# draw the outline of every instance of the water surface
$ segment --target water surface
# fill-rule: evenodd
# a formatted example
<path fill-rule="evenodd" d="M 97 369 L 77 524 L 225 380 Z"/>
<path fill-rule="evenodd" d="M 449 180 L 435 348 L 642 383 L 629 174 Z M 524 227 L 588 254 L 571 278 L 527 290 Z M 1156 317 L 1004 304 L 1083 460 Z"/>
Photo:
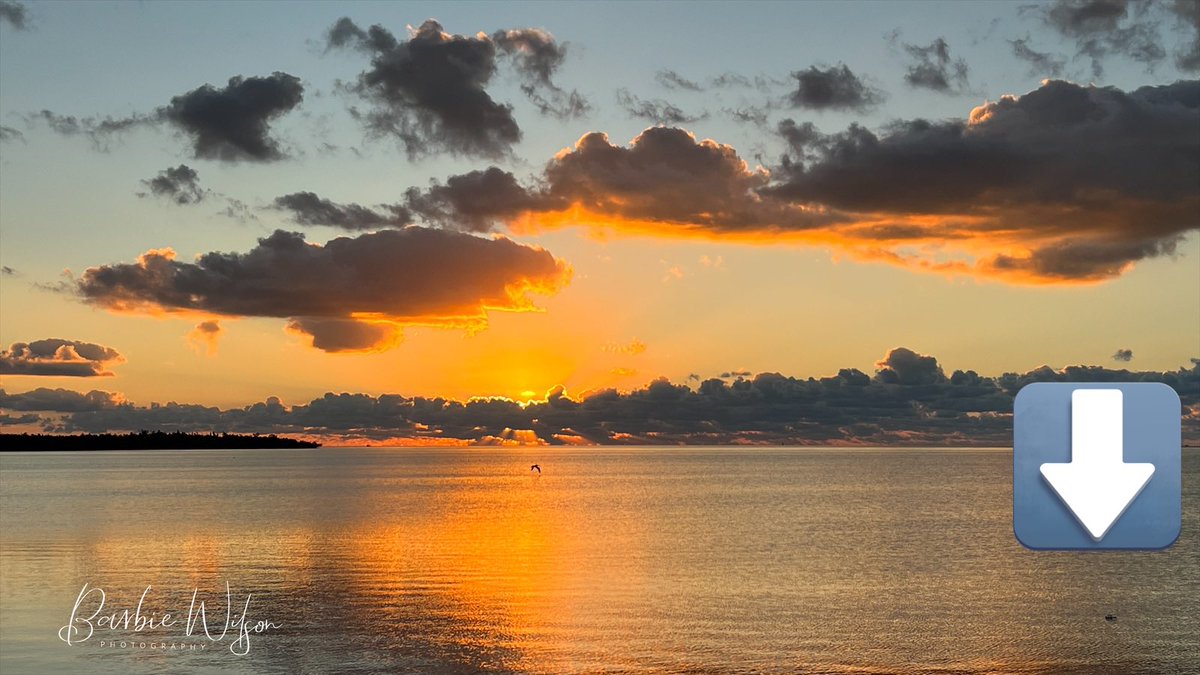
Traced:
<path fill-rule="evenodd" d="M 1193 516 L 1200 511 L 1200 453 L 1184 450 L 1184 528 L 1178 543 L 1165 553 L 1031 552 L 1018 545 L 1011 532 L 1011 452 L 1004 450 L 679 449 L 327 449 L 0 454 L 0 672 L 84 672 L 133 674 L 158 672 L 351 673 L 442 672 L 609 672 L 1194 673 L 1200 660 L 1200 539 Z M 182 626 L 144 631 L 99 631 L 89 640 L 69 646 L 58 637 L 84 584 L 104 589 L 111 612 L 134 607 L 148 585 L 142 613 L 172 612 L 182 625 L 194 589 L 219 633 L 228 582 L 237 614 L 250 593 L 250 619 L 278 625 L 249 638 L 248 654 L 231 652 L 232 635 L 211 643 L 201 635 L 184 638 Z M 206 646 L 203 650 L 149 648 L 162 642 Z"/>

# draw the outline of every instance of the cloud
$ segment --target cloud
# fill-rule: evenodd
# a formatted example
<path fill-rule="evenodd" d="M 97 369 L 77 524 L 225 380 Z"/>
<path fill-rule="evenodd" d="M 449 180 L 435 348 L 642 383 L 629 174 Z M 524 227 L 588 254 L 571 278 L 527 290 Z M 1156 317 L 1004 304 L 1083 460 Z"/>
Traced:
<path fill-rule="evenodd" d="M 302 234 L 278 230 L 246 253 L 205 253 L 193 263 L 180 262 L 171 249 L 149 250 L 135 262 L 90 267 L 75 282 L 74 290 L 83 301 L 115 312 L 160 313 L 225 317 L 277 317 L 289 319 L 288 329 L 310 335 L 315 347 L 332 351 L 383 349 L 393 346 L 399 328 L 416 325 L 480 330 L 486 327 L 488 310 L 527 311 L 534 309 L 529 292 L 554 293 L 569 281 L 570 269 L 544 249 L 522 245 L 505 238 L 486 239 L 452 231 L 414 227 L 336 238 L 323 245 L 307 243 Z"/>
<path fill-rule="evenodd" d="M 1112 356 L 1113 360 L 1123 362 L 1130 362 L 1133 358 L 1133 351 L 1130 349 L 1118 349 Z"/>
<path fill-rule="evenodd" d="M 939 37 L 926 46 L 905 43 L 901 45 L 910 60 L 904 79 L 913 88 L 922 88 L 949 94 L 962 94 L 969 90 L 968 76 L 969 68 L 964 59 L 952 59 L 949 46 L 944 38 Z"/>
<path fill-rule="evenodd" d="M 668 69 L 661 69 L 655 73 L 655 81 L 664 88 L 669 90 L 693 92 L 702 92 L 712 89 L 745 88 L 754 88 L 764 92 L 775 86 L 782 86 L 790 83 L 784 80 L 760 75 L 751 77 L 736 73 L 729 72 L 707 78 L 703 82 L 685 77 L 676 71 Z"/>
<path fill-rule="evenodd" d="M 624 233 L 766 243 L 788 242 L 826 246 L 857 260 L 883 262 L 932 273 L 973 275 L 1017 283 L 1093 283 L 1122 275 L 1143 259 L 1177 256 L 1183 235 L 1200 227 L 1200 160 L 1200 81 L 1185 81 L 1130 91 L 1050 80 L 1024 95 L 1007 95 L 974 108 L 965 119 L 898 120 L 876 131 L 854 124 L 839 133 L 823 133 L 810 122 L 781 121 L 777 130 L 790 149 L 778 168 L 750 167 L 733 148 L 674 127 L 649 127 L 626 146 L 613 144 L 604 133 L 592 132 L 559 153 L 527 185 L 497 167 L 452 177 L 425 190 L 410 190 L 406 203 L 420 217 L 445 227 L 483 231 L 504 226 L 521 233 L 574 225 Z"/>
<path fill-rule="evenodd" d="M 272 161 L 285 158 L 277 140 L 270 133 L 270 122 L 298 106 L 303 99 L 304 89 L 298 77 L 277 71 L 268 77 L 232 77 L 223 89 L 207 84 L 172 99 L 168 105 L 158 111 L 158 116 L 168 121 L 192 138 L 194 157 L 232 162 L 241 160 Z"/>
<path fill-rule="evenodd" d="M 700 92 L 704 90 L 703 86 L 697 82 L 686 78 L 675 71 L 667 69 L 663 69 L 656 72 L 655 79 L 660 85 L 667 89 Z"/>
<path fill-rule="evenodd" d="M 488 157 L 502 157 L 521 137 L 521 131 L 513 115 L 511 106 L 494 101 L 485 89 L 496 71 L 496 43 L 486 35 L 465 36 L 446 33 L 438 22 L 431 19 L 412 31 L 407 41 L 397 40 L 391 32 L 377 24 L 364 31 L 344 16 L 330 30 L 327 37 L 329 48 L 354 48 L 371 56 L 371 64 L 349 88 L 373 107 L 365 112 L 352 110 L 372 133 L 394 137 L 401 142 L 410 156 L 418 156 L 437 151 Z M 531 64 L 525 72 L 535 72 L 541 57 L 531 53 L 528 60 L 522 55 L 517 62 Z"/>
<path fill-rule="evenodd" d="M 727 114 L 732 119 L 738 122 L 751 124 L 759 126 L 764 126 L 767 124 L 769 112 L 768 108 L 762 107 L 746 106 L 739 108 L 724 108 L 723 112 Z"/>
<path fill-rule="evenodd" d="M 391 323 L 372 323 L 349 319 L 314 317 L 303 317 L 289 320 L 287 331 L 309 338 L 312 346 L 323 351 L 330 352 L 379 351 L 390 349 L 399 343 L 402 338 L 400 327 Z"/>
<path fill-rule="evenodd" d="M 1192 0 L 1176 0 L 1166 6 L 1174 13 L 1177 23 L 1188 35 L 1185 48 L 1176 55 L 1176 65 L 1182 70 L 1190 72 L 1200 72 L 1200 4 Z"/>
<path fill-rule="evenodd" d="M 792 72 L 792 76 L 797 82 L 797 88 L 789 95 L 792 107 L 814 110 L 849 110 L 863 112 L 873 108 L 885 99 L 881 91 L 868 85 L 845 65 L 840 63 L 836 66 L 820 67 L 814 65 L 805 70 Z"/>
<path fill-rule="evenodd" d="M 770 174 L 764 168 L 751 169 L 732 147 L 709 140 L 700 141 L 683 129 L 656 126 L 643 131 L 628 147 L 611 144 L 606 134 L 593 132 L 582 137 L 572 149 L 562 151 L 547 165 L 539 198 L 545 211 L 558 211 L 569 205 L 569 218 L 584 222 L 590 215 L 601 221 L 614 219 L 640 223 L 652 229 L 682 232 L 707 229 L 721 232 L 813 227 L 826 220 L 826 214 L 760 197 L 759 191 L 770 183 Z"/>
<path fill-rule="evenodd" d="M 507 222 L 523 221 L 534 227 L 551 225 L 555 222 L 613 224 L 619 227 L 642 227 L 655 232 L 701 233 L 705 230 L 730 233 L 789 227 L 805 228 L 828 220 L 828 215 L 760 196 L 756 192 L 769 184 L 770 175 L 764 168 L 751 169 L 732 147 L 709 140 L 699 141 L 683 128 L 653 127 L 642 132 L 627 148 L 611 144 L 607 135 L 596 131 L 583 136 L 573 147 L 556 154 L 532 189 L 521 185 L 512 175 L 497 168 L 456 176 L 423 192 L 410 192 L 409 207 L 431 220 L 482 230 Z"/>
<path fill-rule="evenodd" d="M 17 30 L 27 30 L 29 27 L 29 23 L 27 7 L 22 3 L 9 0 L 0 0 L 0 23 L 7 23 Z"/>
<path fill-rule="evenodd" d="M 7 276 L 17 276 L 18 272 L 13 268 L 9 266 L 5 265 L 6 266 L 0 266 L 0 274 Z"/>
<path fill-rule="evenodd" d="M 200 187 L 198 173 L 188 165 L 180 164 L 179 166 L 162 170 L 153 178 L 141 181 L 149 190 L 151 194 L 168 199 L 179 205 L 193 204 L 203 200 L 208 191 Z M 140 197 L 147 196 L 147 193 L 138 193 Z"/>
<path fill-rule="evenodd" d="M 30 122 L 42 121 L 54 132 L 64 136 L 87 135 L 98 149 L 105 149 L 112 136 L 145 126 L 170 125 L 190 138 L 194 158 L 230 161 L 277 161 L 286 157 L 276 138 L 271 135 L 271 123 L 277 118 L 297 107 L 303 100 L 303 86 L 297 77 L 280 71 L 266 77 L 231 77 L 225 87 L 220 88 L 207 84 L 172 98 L 169 104 L 147 114 L 138 113 L 124 118 L 77 117 L 44 110 L 29 117 Z"/>
<path fill-rule="evenodd" d="M 493 229 L 500 223 L 525 211 L 543 208 L 544 200 L 526 190 L 511 173 L 494 166 L 484 170 L 478 170 L 449 177 L 445 183 L 435 183 L 426 191 L 411 187 L 407 193 L 407 207 L 426 221 L 450 228 L 483 232 Z"/>
<path fill-rule="evenodd" d="M 520 88 L 543 114 L 563 119 L 579 118 L 587 114 L 591 107 L 587 100 L 575 90 L 567 92 L 553 82 L 553 75 L 565 60 L 567 49 L 566 44 L 559 44 L 551 34 L 541 29 L 533 28 L 522 28 L 498 31 L 492 34 L 492 39 L 501 53 L 512 59 L 519 73 L 525 81 Z"/>
<path fill-rule="evenodd" d="M 34 413 L 30 413 L 22 415 L 11 415 L 4 413 L 0 413 L 0 426 L 20 425 L 31 424 L 36 424 L 42 419 L 40 415 Z"/>
<path fill-rule="evenodd" d="M 1057 77 L 1062 75 L 1066 64 L 1065 58 L 1046 52 L 1041 52 L 1030 47 L 1028 37 L 1013 40 L 1009 40 L 1014 56 L 1029 64 L 1028 73 L 1032 76 L 1046 76 Z"/>
<path fill-rule="evenodd" d="M 226 207 L 218 213 L 223 216 L 244 224 L 253 221 L 258 221 L 258 218 L 248 205 L 242 201 L 225 195 Z"/>
<path fill-rule="evenodd" d="M 17 140 L 24 140 L 24 134 L 20 131 L 14 128 L 2 125 L 0 125 L 0 142 L 5 142 Z"/>
<path fill-rule="evenodd" d="M 947 378 L 936 359 L 902 347 L 890 350 L 873 376 L 853 368 L 843 368 L 835 375 L 817 378 L 797 378 L 769 372 L 746 374 L 731 382 L 711 377 L 693 388 L 660 378 L 627 392 L 606 389 L 571 398 L 561 386 L 526 404 L 499 398 L 466 400 L 331 392 L 306 403 L 288 406 L 276 398 L 229 410 L 178 403 L 135 405 L 100 391 L 85 395 L 44 389 L 24 394 L 0 394 L 0 408 L 28 412 L 76 410 L 62 416 L 61 430 L 97 432 L 142 429 L 306 434 L 345 439 L 359 438 L 416 443 L 475 443 L 712 444 L 1008 446 L 1011 442 L 1012 400 L 1021 387 L 1033 382 L 1163 382 L 1178 391 L 1182 401 L 1184 439 L 1200 440 L 1200 358 L 1186 368 L 1166 372 L 1115 370 L 1094 366 L 1042 367 L 988 378 L 972 370 L 956 370 Z"/>
<path fill-rule="evenodd" d="M 298 192 L 278 197 L 274 201 L 274 208 L 290 212 L 293 220 L 296 224 L 308 226 L 329 226 L 349 230 L 368 230 L 391 227 L 402 227 L 412 223 L 411 213 L 405 206 L 398 204 L 382 205 L 378 211 L 355 203 L 339 204 L 323 198 L 311 192 Z"/>
<path fill-rule="evenodd" d="M 1094 77 L 1103 75 L 1103 61 L 1111 54 L 1121 55 L 1152 68 L 1166 57 L 1166 52 L 1160 45 L 1160 18 L 1150 11 L 1149 3 L 1132 3 L 1125 0 L 1057 0 L 1054 4 L 1037 8 L 1044 22 L 1062 35 L 1075 41 L 1077 55 L 1090 59 Z M 1130 13 L 1130 6 L 1138 8 Z"/>
<path fill-rule="evenodd" d="M 626 344 L 611 344 L 603 346 L 602 350 L 607 353 L 612 353 L 633 356 L 639 355 L 643 353 L 647 350 L 647 345 L 640 340 L 635 338 L 630 342 Z"/>
<path fill-rule="evenodd" d="M 1051 80 L 1023 96 L 1006 96 L 975 108 L 967 120 L 893 122 L 879 135 L 855 124 L 840 134 L 823 135 L 808 125 L 791 124 L 784 129 L 797 160 L 786 163 L 787 176 L 763 192 L 856 214 L 859 225 L 841 228 L 841 234 L 860 240 L 860 252 L 876 239 L 878 259 L 930 270 L 977 273 L 1019 281 L 1097 281 L 1121 275 L 1141 259 L 1173 255 L 1183 234 L 1200 226 L 1200 193 L 1200 81 L 1185 81 L 1126 92 L 1110 87 L 1087 87 Z M 931 260 L 956 249 L 968 258 L 953 262 Z M 934 247 L 925 253 L 911 251 L 923 245 Z"/>
<path fill-rule="evenodd" d="M 113 376 L 112 372 L 106 369 L 109 365 L 123 363 L 125 358 L 113 348 L 81 341 L 50 338 L 25 343 L 21 342 L 13 343 L 8 350 L 0 351 L 0 374 L 11 375 L 80 377 Z"/>
<path fill-rule="evenodd" d="M 223 330 L 218 320 L 207 320 L 198 323 L 188 335 L 187 340 L 193 347 L 204 352 L 210 356 L 216 355 Z"/>
<path fill-rule="evenodd" d="M 124 118 L 102 117 L 79 117 L 59 114 L 49 110 L 42 110 L 37 113 L 25 116 L 28 124 L 45 123 L 51 131 L 64 136 L 85 136 L 89 138 L 94 148 L 100 151 L 107 151 L 113 138 L 142 126 L 153 126 L 161 121 L 156 114 L 136 114 Z"/>
<path fill-rule="evenodd" d="M 37 388 L 27 392 L 15 394 L 7 394 L 4 389 L 0 389 L 0 409 L 23 411 L 62 412 L 68 413 L 100 410 L 114 407 L 124 402 L 124 398 L 116 393 L 93 390 L 85 394 L 66 389 Z"/>
<path fill-rule="evenodd" d="M 617 90 L 616 95 L 617 102 L 631 118 L 647 120 L 659 125 L 669 125 L 688 124 L 707 118 L 707 113 L 696 115 L 689 114 L 673 104 L 661 99 L 643 99 L 632 94 L 626 89 L 622 88 Z"/>
<path fill-rule="evenodd" d="M 877 381 L 887 384 L 916 385 L 936 384 L 947 380 L 935 357 L 919 354 L 909 349 L 901 347 L 892 350 L 881 360 L 876 363 L 877 371 L 875 377 Z"/>

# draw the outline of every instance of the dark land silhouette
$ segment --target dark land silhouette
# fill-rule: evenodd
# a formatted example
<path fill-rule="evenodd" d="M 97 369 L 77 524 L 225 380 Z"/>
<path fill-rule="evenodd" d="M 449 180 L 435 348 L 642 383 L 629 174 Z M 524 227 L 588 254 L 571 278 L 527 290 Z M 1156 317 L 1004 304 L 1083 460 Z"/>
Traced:
<path fill-rule="evenodd" d="M 121 434 L 88 434 L 66 435 L 36 434 L 0 434 L 0 451 L 120 450 L 207 449 L 320 448 L 320 443 L 272 435 L 252 435 L 147 431 L 135 433 Z"/>

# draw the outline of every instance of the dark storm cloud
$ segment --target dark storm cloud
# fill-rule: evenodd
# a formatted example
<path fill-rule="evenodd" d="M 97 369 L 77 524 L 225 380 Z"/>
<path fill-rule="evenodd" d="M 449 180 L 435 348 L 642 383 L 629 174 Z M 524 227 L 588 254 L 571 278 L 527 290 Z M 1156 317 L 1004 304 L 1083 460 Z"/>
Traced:
<path fill-rule="evenodd" d="M 75 283 L 75 291 L 85 302 L 114 311 L 289 318 L 291 329 L 311 335 L 314 345 L 340 351 L 348 348 L 347 323 L 360 323 L 357 344 L 362 347 L 364 334 L 388 339 L 369 347 L 383 349 L 395 343 L 389 337 L 405 325 L 422 325 L 479 329 L 486 326 L 488 309 L 531 310 L 530 292 L 553 293 L 569 280 L 570 269 L 543 249 L 519 244 L 504 238 L 486 239 L 452 231 L 409 227 L 334 239 L 323 245 L 306 243 L 302 234 L 280 231 L 262 239 L 247 253 L 205 253 L 192 262 L 179 262 L 171 249 L 151 250 L 134 262 L 88 268 Z M 392 332 L 370 329 L 366 325 L 393 327 Z"/>
<path fill-rule="evenodd" d="M 347 18 L 341 18 L 328 32 L 328 45 L 332 48 L 355 48 L 371 56 L 370 68 L 360 74 L 350 89 L 372 105 L 371 109 L 357 115 L 371 132 L 397 138 L 412 157 L 440 150 L 459 154 L 495 157 L 507 154 L 512 144 L 520 140 L 521 132 L 509 106 L 493 100 L 485 89 L 496 71 L 496 43 L 485 35 L 468 36 L 447 34 L 436 20 L 428 20 L 413 32 L 407 41 L 398 41 L 390 31 L 377 24 L 364 31 Z M 530 64 L 540 63 L 535 56 Z"/>
<path fill-rule="evenodd" d="M 1103 74 L 1103 60 L 1111 54 L 1117 54 L 1152 67 L 1160 62 L 1167 56 L 1161 44 L 1161 20 L 1156 3 L 1121 0 L 1057 0 L 1053 5 L 1036 7 L 1044 22 L 1064 36 L 1075 41 L 1077 56 L 1089 58 L 1094 76 L 1098 77 Z"/>
<path fill-rule="evenodd" d="M 1034 76 L 1043 76 L 1057 77 L 1062 75 L 1066 64 L 1065 58 L 1046 52 L 1037 51 L 1030 46 L 1028 37 L 1013 40 L 1009 40 L 1014 56 L 1029 64 L 1029 75 Z"/>
<path fill-rule="evenodd" d="M 1133 358 L 1133 351 L 1130 349 L 1118 349 L 1112 356 L 1113 360 L 1124 362 L 1130 362 Z"/>
<path fill-rule="evenodd" d="M 110 376 L 114 374 L 106 369 L 109 365 L 123 363 L 125 359 L 114 349 L 93 343 L 55 338 L 13 343 L 7 350 L 0 351 L 0 374 L 11 375 L 81 377 Z"/>
<path fill-rule="evenodd" d="M 523 405 L 504 399 L 475 399 L 463 402 L 437 398 L 330 393 L 304 404 L 286 406 L 277 398 L 230 410 L 179 404 L 141 406 L 105 399 L 89 402 L 77 393 L 70 402 L 81 411 L 64 417 L 62 430 L 96 432 L 141 429 L 322 434 L 373 439 L 399 438 L 414 441 L 478 443 L 506 439 L 519 442 L 622 444 L 680 444 L 759 443 L 764 444 L 1005 446 L 1010 445 L 1012 400 L 1018 389 L 1032 382 L 1162 382 L 1174 388 L 1182 399 L 1184 439 L 1200 439 L 1200 359 L 1174 372 L 1141 372 L 1080 365 L 1055 370 L 1045 365 L 1028 372 L 985 377 L 971 370 L 956 370 L 946 378 L 935 358 L 900 347 L 891 351 L 873 377 L 854 368 L 843 368 L 835 376 L 803 379 L 765 372 L 728 382 L 713 378 L 701 381 L 695 389 L 660 378 L 632 391 L 598 390 L 573 398 L 557 386 L 542 400 Z M 62 410 L 64 395 L 0 394 L 0 407 L 23 411 Z"/>
<path fill-rule="evenodd" d="M 950 47 L 944 38 L 939 37 L 927 46 L 904 43 L 901 48 L 908 54 L 910 60 L 905 76 L 905 81 L 914 88 L 923 88 L 944 93 L 955 94 L 965 93 L 969 88 L 968 77 L 970 68 L 962 58 L 954 59 L 950 53 Z"/>
<path fill-rule="evenodd" d="M 785 166 L 789 176 L 765 190 L 776 195 L 854 212 L 885 214 L 897 220 L 920 213 L 942 219 L 936 227 L 909 226 L 940 238 L 959 237 L 1012 245 L 1019 250 L 980 260 L 980 269 L 1003 275 L 1022 275 L 1049 280 L 1096 280 L 1118 275 L 1139 259 L 1173 254 L 1183 233 L 1200 226 L 1200 113 L 1200 81 L 1185 81 L 1124 92 L 1115 88 L 1087 87 L 1051 80 L 1024 96 L 1007 96 L 974 109 L 967 121 L 898 121 L 878 134 L 854 124 L 842 133 L 823 135 L 808 124 L 781 125 L 796 158 Z M 892 226 L 862 235 L 886 238 Z"/>
<path fill-rule="evenodd" d="M 296 224 L 308 226 L 329 226 L 353 231 L 405 226 L 412 223 L 411 212 L 401 204 L 382 205 L 378 211 L 355 203 L 343 204 L 336 203 L 310 192 L 298 192 L 278 197 L 274 201 L 274 208 L 290 212 L 292 219 Z"/>
<path fill-rule="evenodd" d="M 17 30 L 25 30 L 29 28 L 28 15 L 26 6 L 19 2 L 8 0 L 0 0 L 0 23 L 7 23 Z"/>
<path fill-rule="evenodd" d="M 692 123 L 707 118 L 707 113 L 693 115 L 686 113 L 676 105 L 661 99 L 642 99 L 623 88 L 616 91 L 616 99 L 618 103 L 630 117 L 649 121 L 659 125 L 675 125 Z"/>
<path fill-rule="evenodd" d="M 522 28 L 493 32 L 492 39 L 501 53 L 512 59 L 518 72 L 525 81 L 520 88 L 541 113 L 563 119 L 572 119 L 584 116 L 590 111 L 591 107 L 587 100 L 575 90 L 566 91 L 553 81 L 553 75 L 566 59 L 567 46 L 556 41 L 553 35 L 541 29 L 533 28 Z"/>
<path fill-rule="evenodd" d="M 226 161 L 274 161 L 285 157 L 277 141 L 270 133 L 270 124 L 274 119 L 295 108 L 302 102 L 304 88 L 297 77 L 276 71 L 269 77 L 248 77 L 236 76 L 230 79 L 225 87 L 219 88 L 208 84 L 173 98 L 169 104 L 158 111 L 158 115 L 191 137 L 196 158 L 216 159 Z"/>
<path fill-rule="evenodd" d="M 797 81 L 797 88 L 790 95 L 789 100 L 793 107 L 815 110 L 850 110 L 863 112 L 881 103 L 884 98 L 883 93 L 867 84 L 844 64 L 839 64 L 834 66 L 822 67 L 814 65 L 805 70 L 793 72 L 792 77 Z"/>
<path fill-rule="evenodd" d="M 168 199 L 179 205 L 193 204 L 203 200 L 208 192 L 200 186 L 197 172 L 189 166 L 182 164 L 173 168 L 168 168 L 159 172 L 155 177 L 141 182 L 148 188 L 150 194 Z M 139 196 L 147 196 L 147 193 L 139 193 Z"/>
<path fill-rule="evenodd" d="M 408 190 L 407 203 L 409 208 L 427 222 L 453 229 L 462 229 L 482 232 L 494 229 L 502 222 L 515 217 L 524 211 L 541 209 L 546 200 L 528 192 L 511 173 L 494 166 L 485 170 L 452 176 L 443 184 L 436 184 L 424 191 L 414 188 Z"/>

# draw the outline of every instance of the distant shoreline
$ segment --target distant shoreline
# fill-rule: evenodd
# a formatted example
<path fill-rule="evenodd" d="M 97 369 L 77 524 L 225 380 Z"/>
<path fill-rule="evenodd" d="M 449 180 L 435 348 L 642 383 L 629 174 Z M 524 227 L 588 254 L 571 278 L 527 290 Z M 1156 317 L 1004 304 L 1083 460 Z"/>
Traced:
<path fill-rule="evenodd" d="M 64 435 L 42 434 L 0 434 L 0 452 L 61 451 L 159 450 L 192 449 L 295 449 L 321 447 L 320 443 L 272 435 L 254 435 L 202 433 L 164 432 L 142 432 L 123 434 L 86 434 Z"/>

